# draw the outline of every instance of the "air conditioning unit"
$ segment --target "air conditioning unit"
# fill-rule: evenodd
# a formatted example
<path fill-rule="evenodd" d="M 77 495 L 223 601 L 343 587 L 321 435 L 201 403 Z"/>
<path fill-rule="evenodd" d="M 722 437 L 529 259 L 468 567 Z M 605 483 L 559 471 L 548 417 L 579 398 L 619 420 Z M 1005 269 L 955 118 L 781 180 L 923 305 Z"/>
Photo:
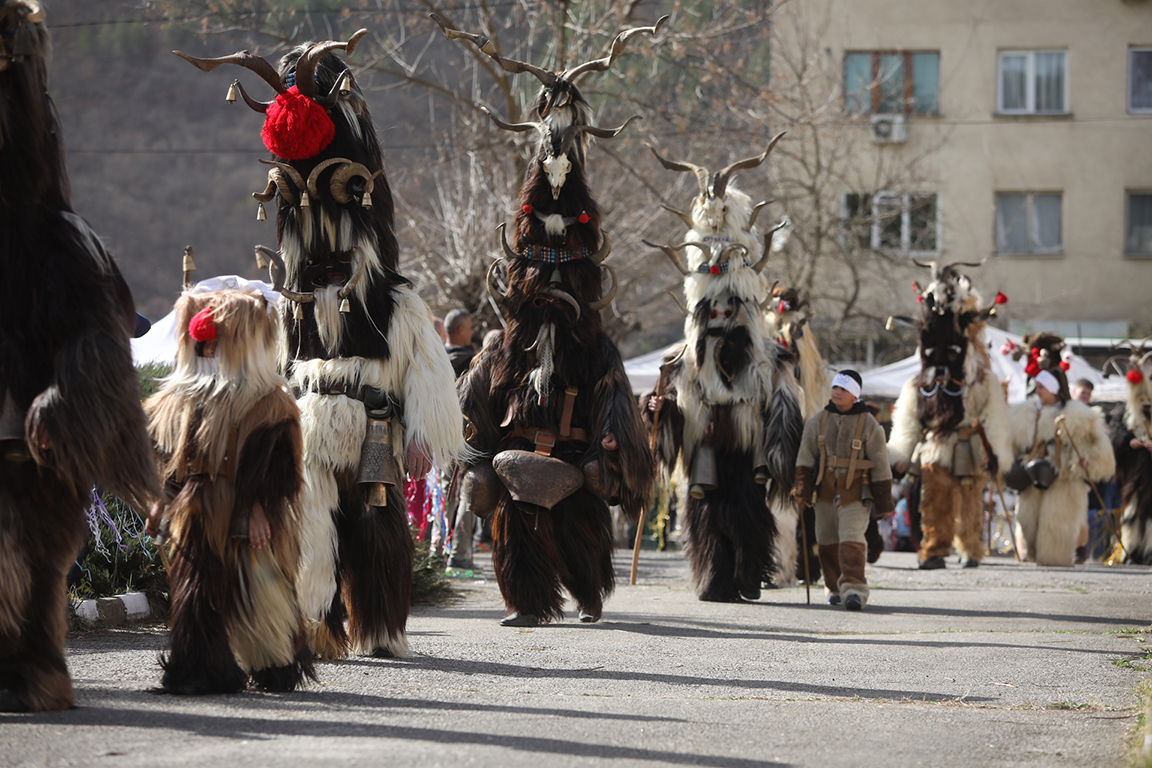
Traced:
<path fill-rule="evenodd" d="M 907 141 L 907 126 L 904 114 L 873 114 L 871 118 L 871 135 L 873 143 L 901 143 Z"/>

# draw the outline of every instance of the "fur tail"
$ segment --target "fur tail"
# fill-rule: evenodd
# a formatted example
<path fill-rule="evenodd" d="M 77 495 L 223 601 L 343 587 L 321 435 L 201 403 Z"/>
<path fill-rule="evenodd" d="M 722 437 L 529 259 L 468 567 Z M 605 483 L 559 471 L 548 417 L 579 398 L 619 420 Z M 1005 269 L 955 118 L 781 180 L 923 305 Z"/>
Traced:
<path fill-rule="evenodd" d="M 775 378 L 774 389 L 769 410 L 764 416 L 764 439 L 766 463 L 771 483 L 768 493 L 770 504 L 776 507 L 791 503 L 790 496 L 795 477 L 795 466 L 804 425 L 794 381 L 788 372 L 780 368 Z"/>

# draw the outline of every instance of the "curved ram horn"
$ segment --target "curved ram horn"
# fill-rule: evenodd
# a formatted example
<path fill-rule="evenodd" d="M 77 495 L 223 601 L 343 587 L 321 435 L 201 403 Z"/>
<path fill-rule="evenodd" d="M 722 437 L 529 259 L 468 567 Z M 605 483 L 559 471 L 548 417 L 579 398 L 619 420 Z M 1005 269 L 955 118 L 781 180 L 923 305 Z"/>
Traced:
<path fill-rule="evenodd" d="M 745 229 L 746 232 L 750 232 L 754 226 L 759 213 L 762 209 L 774 201 L 761 201 L 753 206 L 750 214 L 748 226 Z"/>
<path fill-rule="evenodd" d="M 732 251 L 740 250 L 742 256 L 746 256 L 748 252 L 747 246 L 737 243 L 733 243 L 725 246 L 722 250 L 719 259 L 717 263 L 726 263 L 730 261 Z"/>
<path fill-rule="evenodd" d="M 527 63 L 502 57 L 499 53 L 495 42 L 486 36 L 467 33 L 449 27 L 443 18 L 438 13 L 430 13 L 429 17 L 438 25 L 448 40 L 462 39 L 470 41 L 483 53 L 495 61 L 506 71 L 513 74 L 526 72 L 532 74 L 546 87 L 550 88 L 554 87 L 558 80 L 557 75 L 551 72 Z"/>
<path fill-rule="evenodd" d="M 601 229 L 602 241 L 601 247 L 589 258 L 597 265 L 601 265 L 604 260 L 611 254 L 611 242 L 607 232 Z"/>
<path fill-rule="evenodd" d="M 504 294 L 499 290 L 495 282 L 495 271 L 499 265 L 503 262 L 503 259 L 496 259 L 490 266 L 486 275 L 486 287 L 492 297 L 496 300 L 497 304 L 501 304 L 505 298 Z"/>
<path fill-rule="evenodd" d="M 680 172 L 691 172 L 695 174 L 702 195 L 707 195 L 709 184 L 709 172 L 707 168 L 687 162 L 676 161 L 672 161 L 662 157 L 652 145 L 647 143 L 645 144 L 664 167 L 669 170 Z"/>
<path fill-rule="evenodd" d="M 311 172 L 307 181 L 307 191 L 311 194 L 314 199 L 319 199 L 319 195 L 317 183 L 319 175 L 325 170 L 335 164 L 345 164 L 351 162 L 343 158 L 329 158 L 316 165 Z"/>
<path fill-rule="evenodd" d="M 615 270 L 610 265 L 601 265 L 602 269 L 608 270 L 610 276 L 612 280 L 612 286 L 607 296 L 596 302 L 590 303 L 589 307 L 599 312 L 611 304 L 616 295 L 618 287 L 618 282 Z"/>
<path fill-rule="evenodd" d="M 374 176 L 368 168 L 360 163 L 344 161 L 344 164 L 335 170 L 329 182 L 330 188 L 334 198 L 339 204 L 346 204 L 354 200 L 347 190 L 348 182 L 355 176 L 365 179 L 364 197 L 370 198 L 374 188 Z"/>
<path fill-rule="evenodd" d="M 517 132 L 522 132 L 530 130 L 536 130 L 543 133 L 546 130 L 544 124 L 535 122 L 515 123 L 507 123 L 498 117 L 485 106 L 479 106 L 480 111 L 487 115 L 497 126 L 505 130 Z"/>
<path fill-rule="evenodd" d="M 316 100 L 324 109 L 328 110 L 334 107 L 343 93 L 341 86 L 345 78 L 351 79 L 351 68 L 345 68 L 343 72 L 337 77 L 332 87 L 327 96 L 322 99 Z"/>
<path fill-rule="evenodd" d="M 316 100 L 317 94 L 315 79 L 315 70 L 322 56 L 331 51 L 340 49 L 345 50 L 348 56 L 353 54 L 360 39 L 367 34 L 368 29 L 362 28 L 353 33 L 347 42 L 335 41 L 328 41 L 311 45 L 298 59 L 296 65 L 296 85 L 300 93 Z M 337 87 L 341 79 L 337 78 Z"/>
<path fill-rule="evenodd" d="M 367 271 L 368 263 L 368 259 L 361 254 L 360 264 L 356 272 L 338 292 L 338 298 L 342 300 L 346 299 L 356 287 L 359 282 L 363 279 Z M 360 246 L 354 246 L 353 250 L 359 253 L 361 252 Z"/>
<path fill-rule="evenodd" d="M 744 159 L 731 164 L 718 171 L 713 177 L 712 184 L 712 192 L 716 197 L 723 198 L 726 190 L 726 186 L 732 174 L 739 170 L 755 168 L 764 162 L 781 138 L 785 135 L 787 131 L 783 131 L 772 138 L 766 150 L 760 155 Z"/>
<path fill-rule="evenodd" d="M 520 258 L 521 255 L 512 250 L 507 241 L 506 236 L 506 223 L 501 223 L 497 228 L 500 233 L 502 248 L 506 257 L 510 259 Z"/>
<path fill-rule="evenodd" d="M 679 255 L 678 248 L 668 245 L 661 245 L 645 240 L 641 240 L 644 244 L 652 248 L 660 250 L 664 253 L 683 276 L 687 276 L 691 273 L 684 265 Z"/>
<path fill-rule="evenodd" d="M 36 24 L 43 23 L 45 18 L 45 14 L 41 5 L 37 0 L 22 0 L 23 9 L 17 6 L 17 10 L 23 17 L 26 22 Z"/>
<path fill-rule="evenodd" d="M 257 245 L 256 249 L 268 258 L 268 270 L 273 283 L 273 289 L 287 298 L 301 304 L 314 302 L 315 298 L 312 292 L 301 293 L 285 288 L 283 284 L 287 271 L 282 258 L 277 251 L 262 245 Z"/>
<path fill-rule="evenodd" d="M 264 59 L 245 50 L 228 56 L 213 58 L 197 58 L 179 51 L 172 52 L 205 72 L 210 72 L 223 64 L 232 64 L 246 68 L 261 76 L 279 95 L 287 92 L 276 69 Z M 250 106 L 255 102 L 251 102 L 245 97 Z"/>
<path fill-rule="evenodd" d="M 273 177 L 274 170 L 270 170 L 266 188 L 263 192 L 253 192 L 251 196 L 261 202 L 269 202 L 274 196 L 277 190 L 278 186 Z"/>
<path fill-rule="evenodd" d="M 664 204 L 662 204 L 661 207 L 677 216 L 692 230 L 695 226 L 695 225 L 690 215 L 684 212 Z"/>
<path fill-rule="evenodd" d="M 559 77 L 574 84 L 585 74 L 596 71 L 606 71 L 611 65 L 623 52 L 629 40 L 638 34 L 645 33 L 655 36 L 670 16 L 665 14 L 653 26 L 639 27 L 624 30 L 617 34 L 612 43 L 609 54 L 603 58 L 583 63 L 561 73 Z"/>
<path fill-rule="evenodd" d="M 252 98 L 247 92 L 239 80 L 235 80 L 232 85 L 240 95 L 246 104 L 255 112 L 266 114 L 268 108 L 272 102 L 261 102 Z"/>
<path fill-rule="evenodd" d="M 261 202 L 270 202 L 273 197 L 273 191 L 277 190 L 289 205 L 296 205 L 298 198 L 296 191 L 292 186 L 287 178 L 283 168 L 277 166 L 270 169 L 268 173 L 268 185 L 263 193 L 253 193 L 253 197 Z M 289 170 L 296 171 L 291 166 L 287 166 Z"/>
<path fill-rule="evenodd" d="M 290 165 L 282 162 L 260 159 L 259 162 L 272 166 L 288 176 L 294 186 L 299 193 L 307 192 L 307 185 L 304 179 L 298 171 Z M 295 200 L 289 200 L 290 203 L 295 204 Z"/>
<path fill-rule="evenodd" d="M 580 319 L 582 315 L 582 311 L 578 303 L 573 296 L 562 290 L 557 288 L 550 288 L 545 292 L 552 297 L 560 299 L 571 305 L 576 310 L 576 320 Z M 530 351 L 535 345 L 528 350 Z"/>

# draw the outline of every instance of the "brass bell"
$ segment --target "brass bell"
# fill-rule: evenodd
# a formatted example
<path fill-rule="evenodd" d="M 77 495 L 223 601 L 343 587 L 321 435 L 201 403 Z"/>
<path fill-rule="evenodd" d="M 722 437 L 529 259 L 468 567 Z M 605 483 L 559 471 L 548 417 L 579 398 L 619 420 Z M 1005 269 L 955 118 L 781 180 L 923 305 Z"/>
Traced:
<path fill-rule="evenodd" d="M 301 207 L 310 207 L 310 199 L 307 191 L 303 191 L 301 197 Z"/>
<path fill-rule="evenodd" d="M 372 208 L 372 203 L 371 194 L 366 191 L 362 199 L 362 207 L 368 209 Z"/>
<path fill-rule="evenodd" d="M 237 84 L 234 81 L 229 87 L 226 97 L 226 101 L 230 103 L 236 102 L 238 98 Z"/>
<path fill-rule="evenodd" d="M 256 247 L 254 253 L 258 269 L 267 269 L 269 265 L 269 262 L 260 247 Z"/>
<path fill-rule="evenodd" d="M 345 97 L 349 95 L 351 91 L 351 79 L 349 74 L 345 73 L 341 80 L 339 87 L 340 94 Z"/>
<path fill-rule="evenodd" d="M 258 210 L 256 220 L 261 222 L 266 220 L 266 211 L 263 202 L 258 203 Z"/>
<path fill-rule="evenodd" d="M 340 313 L 345 314 L 350 313 L 351 309 L 349 298 L 345 297 L 341 302 L 339 309 Z"/>
<path fill-rule="evenodd" d="M 294 319 L 299 321 L 304 319 L 304 315 L 303 311 L 302 304 L 297 303 L 295 307 L 294 315 Z"/>

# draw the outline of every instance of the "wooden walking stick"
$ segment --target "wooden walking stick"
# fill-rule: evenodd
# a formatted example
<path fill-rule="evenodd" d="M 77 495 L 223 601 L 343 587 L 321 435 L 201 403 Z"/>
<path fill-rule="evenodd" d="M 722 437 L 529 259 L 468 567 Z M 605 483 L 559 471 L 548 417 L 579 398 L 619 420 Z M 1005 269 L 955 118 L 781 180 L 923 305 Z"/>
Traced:
<path fill-rule="evenodd" d="M 1015 535 L 1015 526 L 1013 517 L 1004 497 L 998 471 L 992 474 L 992 479 L 1004 509 L 1006 517 L 1009 523 L 1009 532 L 1015 556 L 1018 562 L 1023 562 Z M 973 426 L 980 438 L 987 457 L 995 456 L 982 424 L 979 420 L 973 420 Z"/>
<path fill-rule="evenodd" d="M 811 552 L 808 544 L 803 504 L 798 501 L 796 503 L 798 507 L 802 537 L 803 554 L 806 594 L 806 605 L 811 605 L 811 596 L 810 592 L 811 584 L 809 560 Z"/>
<path fill-rule="evenodd" d="M 646 520 L 647 509 L 645 506 L 640 513 L 634 543 L 630 575 L 630 585 L 636 585 L 639 557 Z M 661 410 L 654 411 L 649 437 L 650 448 L 655 455 L 657 448 Z M 663 398 L 663 391 L 665 383 L 665 368 L 663 365 L 658 376 L 654 397 Z"/>
<path fill-rule="evenodd" d="M 1070 445 L 1080 461 L 1086 465 L 1088 463 L 1079 450 L 1070 432 L 1066 427 L 1066 418 L 1064 413 L 1054 418 L 1054 422 L 1057 428 L 1057 436 L 1063 435 L 1067 438 Z M 1103 505 L 1104 499 L 1093 480 L 1087 476 L 1087 469 L 1085 466 L 1085 479 L 1096 496 Z M 1113 525 L 1109 525 L 1110 532 L 1116 539 L 1120 547 L 1123 556 L 1127 557 L 1119 532 L 1114 529 Z M 1113 521 L 1110 509 L 1108 513 L 1109 522 Z"/>

